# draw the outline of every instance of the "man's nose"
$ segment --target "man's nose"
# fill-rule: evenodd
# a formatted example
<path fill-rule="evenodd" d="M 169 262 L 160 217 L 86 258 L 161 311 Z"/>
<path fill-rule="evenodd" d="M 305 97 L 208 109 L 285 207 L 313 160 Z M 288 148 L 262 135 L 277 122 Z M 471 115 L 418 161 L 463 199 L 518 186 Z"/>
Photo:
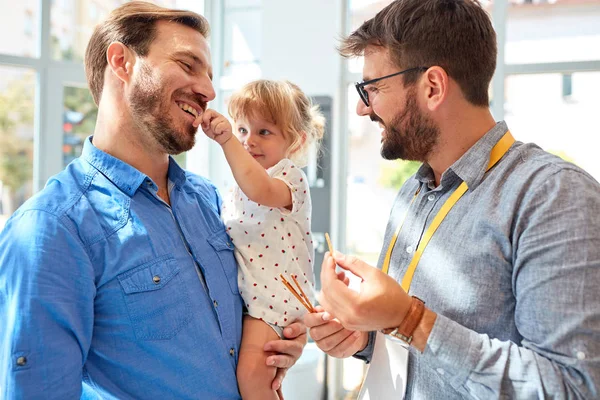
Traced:
<path fill-rule="evenodd" d="M 356 113 L 360 116 L 366 116 L 371 114 L 371 108 L 370 106 L 366 106 L 362 99 L 359 99 L 356 108 Z"/>
<path fill-rule="evenodd" d="M 214 100 L 215 96 L 215 91 L 212 82 L 208 76 L 204 76 L 199 78 L 198 78 L 194 84 L 193 89 L 194 93 L 201 95 L 204 101 L 208 102 Z"/>

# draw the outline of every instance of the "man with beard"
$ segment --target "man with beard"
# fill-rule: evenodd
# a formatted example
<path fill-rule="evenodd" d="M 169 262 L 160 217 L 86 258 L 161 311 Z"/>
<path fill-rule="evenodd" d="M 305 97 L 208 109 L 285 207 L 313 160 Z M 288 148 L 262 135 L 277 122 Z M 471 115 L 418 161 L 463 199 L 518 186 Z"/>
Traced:
<path fill-rule="evenodd" d="M 381 154 L 386 159 L 418 160 L 424 164 L 400 189 L 389 219 L 378 270 L 355 258 L 338 253 L 325 256 L 322 268 L 321 312 L 305 317 L 309 332 L 322 350 L 335 357 L 356 356 L 381 367 L 388 359 L 372 357 L 376 336 L 389 355 L 398 350 L 390 335 L 408 344 L 406 399 L 505 398 L 599 398 L 600 390 L 600 186 L 587 172 L 530 144 L 515 142 L 504 121 L 496 123 L 488 109 L 488 87 L 495 69 L 496 39 L 489 17 L 477 2 L 470 0 L 396 0 L 342 41 L 341 52 L 344 56 L 364 56 L 363 82 L 356 84 L 360 97 L 356 111 L 383 126 Z M 335 264 L 361 278 L 360 292 L 349 290 L 344 272 L 336 273 Z"/>
<path fill-rule="evenodd" d="M 130 2 L 114 10 L 94 31 L 86 51 L 85 64 L 89 86 L 99 109 L 94 135 L 86 140 L 81 157 L 49 181 L 46 187 L 14 213 L 0 236 L 0 398 L 74 399 L 84 397 L 131 399 L 153 398 L 174 399 L 239 399 L 235 373 L 242 326 L 242 304 L 237 285 L 237 268 L 232 246 L 219 216 L 220 198 L 214 186 L 207 180 L 182 170 L 169 155 L 192 149 L 201 114 L 215 97 L 208 40 L 208 22 L 201 16 L 191 12 L 166 9 L 142 2 Z M 272 385 L 279 390 L 285 370 L 298 359 L 306 342 L 306 327 L 296 322 L 283 330 L 288 339 L 266 343 L 267 364 L 281 368 Z"/>

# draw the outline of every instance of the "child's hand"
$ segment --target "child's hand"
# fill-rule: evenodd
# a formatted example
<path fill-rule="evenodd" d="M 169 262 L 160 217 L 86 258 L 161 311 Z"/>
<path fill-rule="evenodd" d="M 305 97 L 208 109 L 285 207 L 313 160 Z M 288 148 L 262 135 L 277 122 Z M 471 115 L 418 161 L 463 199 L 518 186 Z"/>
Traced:
<path fill-rule="evenodd" d="M 202 115 L 197 118 L 195 124 L 199 122 L 205 134 L 210 138 L 214 140 L 221 145 L 224 145 L 232 136 L 232 127 L 227 118 L 211 109 L 207 109 Z"/>

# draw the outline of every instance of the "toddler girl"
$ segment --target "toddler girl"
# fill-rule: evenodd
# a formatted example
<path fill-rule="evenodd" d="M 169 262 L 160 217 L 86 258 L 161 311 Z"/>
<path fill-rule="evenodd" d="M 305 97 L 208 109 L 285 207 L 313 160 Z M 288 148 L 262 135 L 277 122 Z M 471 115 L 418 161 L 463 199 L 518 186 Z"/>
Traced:
<path fill-rule="evenodd" d="M 306 310 L 281 281 L 280 273 L 286 278 L 295 277 L 310 298 L 314 287 L 313 268 L 314 251 L 311 236 L 311 202 L 307 178 L 301 168 L 305 166 L 309 148 L 321 140 L 324 130 L 324 117 L 298 86 L 286 81 L 259 80 L 248 84 L 231 97 L 228 111 L 234 121 L 235 132 L 227 119 L 210 108 L 202 115 L 202 128 L 206 135 L 220 144 L 237 184 L 222 206 L 222 218 L 233 243 L 238 264 L 238 285 L 247 310 L 243 324 L 243 332 L 237 370 L 238 384 L 243 399 L 279 399 L 278 394 L 270 388 L 277 369 L 266 365 L 267 354 L 263 351 L 264 343 L 283 337 L 283 328 L 305 314 Z"/>

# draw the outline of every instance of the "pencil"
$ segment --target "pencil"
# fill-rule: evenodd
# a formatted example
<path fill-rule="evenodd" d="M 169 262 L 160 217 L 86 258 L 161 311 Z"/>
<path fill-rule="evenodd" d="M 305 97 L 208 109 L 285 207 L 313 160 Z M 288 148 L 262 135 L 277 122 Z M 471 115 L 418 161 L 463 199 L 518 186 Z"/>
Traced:
<path fill-rule="evenodd" d="M 333 256 L 334 253 L 332 244 L 329 236 L 327 232 L 326 231 L 325 236 L 331 256 Z"/>
<path fill-rule="evenodd" d="M 285 278 L 281 273 L 280 275 L 280 279 L 281 277 L 282 282 L 286 287 L 297 299 L 308 311 L 312 313 L 314 310 L 310 304 L 310 306 L 305 302 L 304 298 L 300 296 L 297 292 Z"/>

